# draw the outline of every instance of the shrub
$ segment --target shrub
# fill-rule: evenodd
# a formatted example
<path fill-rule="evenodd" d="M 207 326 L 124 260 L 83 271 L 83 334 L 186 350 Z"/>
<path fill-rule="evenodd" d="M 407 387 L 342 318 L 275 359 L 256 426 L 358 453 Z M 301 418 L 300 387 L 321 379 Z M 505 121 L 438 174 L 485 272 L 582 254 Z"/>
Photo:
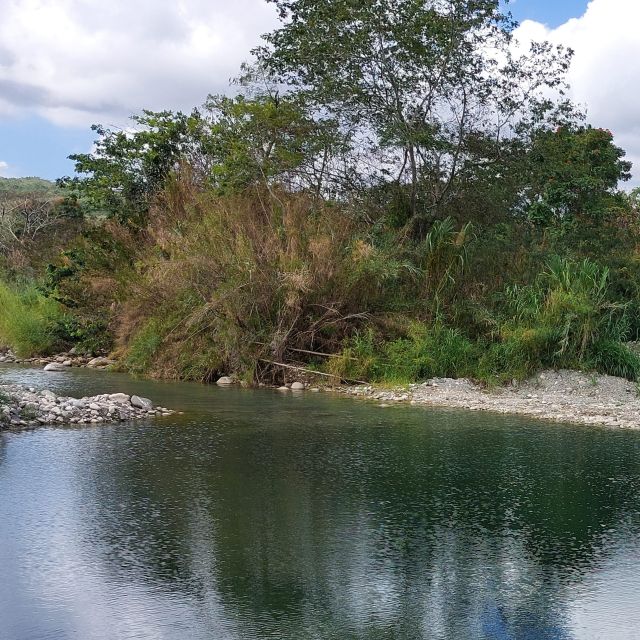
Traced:
<path fill-rule="evenodd" d="M 130 295 L 119 331 L 120 341 L 134 370 L 152 371 L 158 375 L 207 379 L 219 372 L 251 373 L 260 369 L 262 376 L 280 372 L 267 362 L 283 362 L 293 348 L 334 351 L 346 335 L 352 334 L 369 310 L 386 307 L 381 301 L 396 291 L 392 285 L 399 272 L 338 209 L 302 194 L 295 195 L 260 191 L 225 197 L 190 189 L 188 184 L 173 183 L 151 216 L 158 249 L 148 253 L 142 264 L 140 281 L 130 283 Z M 154 326 L 154 339 L 150 342 L 149 326 Z"/>
<path fill-rule="evenodd" d="M 58 328 L 64 317 L 59 304 L 43 296 L 34 285 L 26 285 L 22 289 L 17 290 L 0 281 L 0 341 L 6 346 L 11 347 L 20 357 L 25 357 L 52 352 L 59 344 Z"/>
<path fill-rule="evenodd" d="M 330 372 L 344 379 L 365 379 L 389 383 L 407 383 L 433 377 L 463 377 L 472 375 L 478 356 L 477 346 L 456 329 L 440 326 L 429 328 L 419 323 L 412 323 L 409 327 L 407 337 L 389 341 L 376 340 L 375 332 L 370 328 L 352 338 L 338 358 L 332 359 L 327 365 Z"/>
<path fill-rule="evenodd" d="M 155 355 L 161 344 L 163 332 L 158 319 L 152 318 L 133 335 L 123 363 L 124 367 L 133 373 L 142 373 L 146 372 L 151 368 Z"/>
<path fill-rule="evenodd" d="M 592 346 L 587 363 L 594 369 L 600 373 L 623 377 L 632 381 L 637 381 L 640 377 L 640 356 L 634 352 L 625 345 L 617 341 L 609 340 L 601 340 Z"/>

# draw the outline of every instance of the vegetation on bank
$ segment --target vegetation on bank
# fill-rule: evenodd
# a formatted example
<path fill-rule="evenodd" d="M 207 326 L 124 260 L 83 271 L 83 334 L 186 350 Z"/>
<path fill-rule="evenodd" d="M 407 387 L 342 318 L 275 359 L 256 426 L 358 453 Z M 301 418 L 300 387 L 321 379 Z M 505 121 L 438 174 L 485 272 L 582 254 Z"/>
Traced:
<path fill-rule="evenodd" d="M 312 3 L 275 0 L 284 22 L 255 53 L 256 65 L 242 69 L 238 97 L 213 96 L 192 114 L 147 112 L 135 117 L 136 131 L 112 131 L 96 125 L 96 151 L 74 156 L 78 176 L 58 181 L 65 197 L 46 206 L 45 226 L 34 230 L 29 208 L 13 209 L 11 233 L 1 248 L 6 283 L 0 289 L 0 340 L 27 354 L 72 344 L 91 351 L 115 350 L 129 371 L 160 376 L 207 380 L 231 371 L 249 381 L 281 379 L 285 362 L 351 379 L 405 383 L 434 376 L 466 376 L 492 384 L 523 378 L 546 366 L 585 369 L 638 379 L 640 358 L 624 345 L 640 336 L 639 197 L 618 190 L 631 168 L 609 131 L 591 127 L 563 94 L 570 53 L 541 42 L 524 54 L 511 45 L 513 22 L 500 12 L 497 0 L 451 0 L 446 3 L 379 0 L 373 4 L 331 0 Z"/>

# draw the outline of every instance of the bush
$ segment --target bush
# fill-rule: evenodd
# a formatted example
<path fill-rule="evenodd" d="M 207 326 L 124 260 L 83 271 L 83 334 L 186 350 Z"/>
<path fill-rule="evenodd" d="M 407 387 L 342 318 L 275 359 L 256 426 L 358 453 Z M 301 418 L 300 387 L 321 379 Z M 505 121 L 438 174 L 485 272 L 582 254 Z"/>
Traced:
<path fill-rule="evenodd" d="M 622 377 L 632 381 L 637 381 L 640 377 L 640 356 L 634 352 L 625 345 L 619 342 L 611 340 L 602 340 L 593 345 L 589 355 L 588 364 L 600 373 Z"/>
<path fill-rule="evenodd" d="M 301 194 L 255 192 L 225 197 L 190 189 L 191 185 L 174 181 L 151 216 L 157 247 L 145 257 L 138 282 L 129 282 L 129 300 L 119 326 L 120 341 L 132 370 L 152 372 L 157 375 L 206 380 L 223 371 L 250 376 L 259 369 L 262 376 L 279 375 L 281 371 L 266 361 L 281 362 L 295 349 L 335 351 L 372 309 L 385 308 L 383 301 L 397 290 L 393 286 L 399 270 L 380 253 L 338 209 Z"/>
<path fill-rule="evenodd" d="M 157 352 L 161 345 L 164 331 L 158 319 L 152 318 L 134 334 L 130 343 L 123 364 L 126 369 L 133 373 L 144 373 L 150 370 Z"/>
<path fill-rule="evenodd" d="M 463 377 L 472 375 L 478 358 L 478 350 L 475 344 L 461 334 L 459 330 L 442 326 L 429 328 L 419 323 L 411 323 L 406 337 L 390 341 L 377 340 L 374 332 L 371 328 L 353 337 L 338 358 L 333 359 L 326 365 L 330 372 L 344 379 L 363 379 L 389 383 L 407 383 L 433 377 Z"/>
<path fill-rule="evenodd" d="M 64 317 L 59 304 L 45 297 L 32 285 L 26 285 L 22 290 L 16 290 L 0 281 L 0 340 L 4 345 L 13 349 L 18 356 L 25 357 L 49 353 L 55 350 L 60 344 L 58 329 Z"/>

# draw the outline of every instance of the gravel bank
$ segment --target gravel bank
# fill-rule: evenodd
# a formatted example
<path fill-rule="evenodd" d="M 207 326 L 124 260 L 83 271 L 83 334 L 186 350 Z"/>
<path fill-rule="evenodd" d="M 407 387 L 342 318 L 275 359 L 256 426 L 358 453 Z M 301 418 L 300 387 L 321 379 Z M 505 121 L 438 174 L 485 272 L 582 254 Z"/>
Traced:
<path fill-rule="evenodd" d="M 626 428 L 640 428 L 640 395 L 636 384 L 616 377 L 565 370 L 542 372 L 533 378 L 516 386 L 487 390 L 466 379 L 437 378 L 418 384 L 383 390 L 371 386 L 341 387 L 341 392 L 378 401 L 382 407 L 396 403 L 457 408 L 479 411 L 491 411 L 499 413 L 524 415 L 547 420 Z"/>
<path fill-rule="evenodd" d="M 102 369 L 115 365 L 115 361 L 109 358 L 102 356 L 95 356 L 92 354 L 78 354 L 73 348 L 71 351 L 45 357 L 21 358 L 17 357 L 11 350 L 0 351 L 0 363 L 10 363 L 36 365 L 44 365 L 49 371 L 60 371 L 70 367 L 84 367 Z"/>
<path fill-rule="evenodd" d="M 53 424 L 83 424 L 114 423 L 140 419 L 163 415 L 170 415 L 175 412 L 163 407 L 154 407 L 153 403 L 148 399 L 123 393 L 105 394 L 89 397 L 77 398 L 58 396 L 50 390 L 38 391 L 31 387 L 23 387 L 16 385 L 0 385 L 0 428 L 13 428 Z"/>

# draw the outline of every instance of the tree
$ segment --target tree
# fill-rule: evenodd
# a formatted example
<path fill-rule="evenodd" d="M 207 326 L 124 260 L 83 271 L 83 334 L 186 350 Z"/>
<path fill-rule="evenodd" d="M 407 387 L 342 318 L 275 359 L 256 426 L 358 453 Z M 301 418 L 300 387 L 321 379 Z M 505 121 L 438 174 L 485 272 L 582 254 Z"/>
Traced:
<path fill-rule="evenodd" d="M 17 248 L 23 248 L 34 241 L 52 227 L 66 219 L 78 217 L 78 209 L 74 208 L 72 202 L 60 197 L 56 198 L 44 197 L 39 194 L 8 197 L 0 195 L 0 252 L 7 253 Z"/>
<path fill-rule="evenodd" d="M 534 138 L 528 156 L 528 169 L 522 205 L 528 217 L 541 225 L 555 221 L 572 222 L 580 219 L 601 222 L 607 215 L 621 210 L 627 206 L 626 200 L 618 190 L 619 183 L 630 178 L 631 162 L 624 160 L 625 152 L 613 143 L 613 136 L 609 130 L 584 126 L 577 127 L 563 126 L 554 131 L 542 131 Z"/>
<path fill-rule="evenodd" d="M 188 162 L 202 174 L 206 174 L 209 169 L 202 147 L 204 125 L 200 114 L 196 109 L 189 115 L 167 111 L 155 112 L 145 110 L 142 115 L 131 117 L 137 128 L 132 130 L 111 130 L 97 124 L 91 127 L 99 136 L 95 143 L 95 150 L 89 154 L 75 154 L 68 157 L 75 162 L 75 172 L 85 177 L 63 178 L 57 182 L 60 186 L 78 194 L 90 208 L 104 213 L 131 227 L 144 227 L 151 198 L 164 186 L 166 176 L 182 162 Z"/>
<path fill-rule="evenodd" d="M 277 182 L 293 190 L 302 188 L 320 195 L 330 178 L 331 161 L 341 144 L 341 139 L 332 120 L 314 118 L 295 97 L 282 97 L 276 92 L 267 91 L 251 97 L 241 95 L 233 98 L 222 96 L 209 96 L 204 108 L 207 127 L 206 153 L 211 160 L 210 182 L 221 192 L 240 191 L 256 183 L 269 185 Z"/>
<path fill-rule="evenodd" d="M 511 33 L 515 23 L 499 10 L 499 0 L 268 0 L 277 6 L 283 25 L 265 37 L 268 45 L 255 50 L 260 64 L 273 80 L 284 84 L 311 104 L 317 113 L 326 113 L 334 117 L 362 151 L 357 163 L 371 181 L 394 181 L 407 198 L 407 213 L 424 233 L 426 222 L 435 218 L 462 182 L 468 182 L 476 173 L 498 165 L 502 147 L 533 127 L 550 126 L 562 114 L 570 113 L 567 103 L 550 101 L 542 92 L 551 89 L 562 95 L 570 53 L 545 43 L 533 45 L 525 56 L 514 53 Z"/>

